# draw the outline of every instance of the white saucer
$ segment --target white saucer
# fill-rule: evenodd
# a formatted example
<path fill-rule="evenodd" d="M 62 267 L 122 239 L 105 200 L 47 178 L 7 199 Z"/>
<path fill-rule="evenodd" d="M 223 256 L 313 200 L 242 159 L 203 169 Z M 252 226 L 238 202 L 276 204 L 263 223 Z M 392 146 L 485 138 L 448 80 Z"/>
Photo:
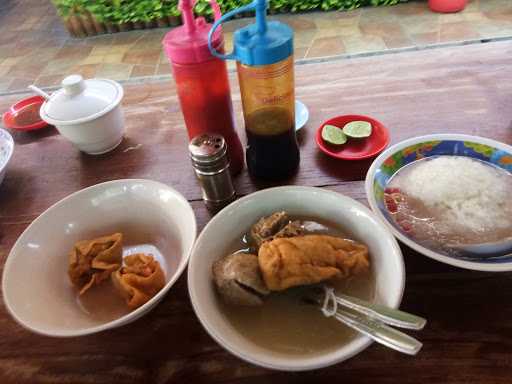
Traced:
<path fill-rule="evenodd" d="M 308 109 L 301 101 L 295 100 L 295 130 L 297 131 L 301 129 L 307 122 L 309 118 L 309 113 Z"/>

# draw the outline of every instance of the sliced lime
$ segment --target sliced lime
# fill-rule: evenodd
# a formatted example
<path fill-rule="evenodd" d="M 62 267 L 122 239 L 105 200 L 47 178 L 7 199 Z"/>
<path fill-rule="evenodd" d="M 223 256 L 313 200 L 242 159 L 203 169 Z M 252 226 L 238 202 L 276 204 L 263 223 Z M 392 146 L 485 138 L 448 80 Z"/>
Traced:
<path fill-rule="evenodd" d="M 343 133 L 347 136 L 354 138 L 365 138 L 370 136 L 372 132 L 372 127 L 371 123 L 364 121 L 353 121 L 346 124 L 343 128 Z"/>
<path fill-rule="evenodd" d="M 341 128 L 331 125 L 325 125 L 322 130 L 322 138 L 327 142 L 332 144 L 339 145 L 346 143 L 347 139 L 346 135 L 343 132 Z"/>

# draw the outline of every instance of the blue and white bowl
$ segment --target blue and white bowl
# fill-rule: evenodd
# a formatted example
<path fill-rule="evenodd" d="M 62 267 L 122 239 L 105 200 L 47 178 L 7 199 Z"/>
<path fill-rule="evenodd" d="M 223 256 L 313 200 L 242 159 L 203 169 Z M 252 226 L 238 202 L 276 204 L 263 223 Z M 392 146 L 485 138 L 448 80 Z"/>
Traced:
<path fill-rule="evenodd" d="M 14 149 L 14 142 L 12 136 L 6 131 L 0 128 L 0 185 L 5 177 L 6 169 L 7 171 L 7 166 L 12 156 Z"/>
<path fill-rule="evenodd" d="M 433 134 L 406 140 L 392 146 L 378 156 L 372 164 L 366 176 L 365 187 L 367 198 L 371 208 L 382 221 L 384 221 L 398 239 L 411 248 L 424 255 L 447 264 L 467 269 L 485 271 L 512 271 L 512 256 L 506 257 L 469 260 L 447 255 L 432 250 L 421 245 L 402 231 L 390 216 L 384 203 L 384 191 L 391 177 L 401 168 L 414 161 L 427 157 L 443 155 L 454 155 L 471 157 L 492 164 L 512 173 L 512 146 L 486 138 L 460 134 Z"/>

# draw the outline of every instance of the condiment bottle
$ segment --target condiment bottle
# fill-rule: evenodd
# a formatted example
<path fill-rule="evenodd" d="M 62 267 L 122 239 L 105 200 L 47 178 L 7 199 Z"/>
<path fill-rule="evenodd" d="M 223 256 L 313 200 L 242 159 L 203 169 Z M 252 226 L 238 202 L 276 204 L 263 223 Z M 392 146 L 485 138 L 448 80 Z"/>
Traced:
<path fill-rule="evenodd" d="M 240 86 L 248 144 L 246 150 L 246 159 L 249 171 L 253 176 L 275 180 L 289 177 L 295 172 L 299 164 L 300 156 L 295 130 L 294 66 L 293 61 L 293 30 L 285 24 L 277 21 L 266 22 L 266 12 L 267 4 L 265 0 L 254 0 L 251 4 L 227 13 L 215 22 L 209 34 L 209 48 L 214 55 L 222 59 L 237 59 L 237 69 Z M 256 11 L 256 22 L 235 31 L 233 53 L 225 54 L 218 50 L 215 45 L 216 28 L 223 22 L 241 12 Z"/>
<path fill-rule="evenodd" d="M 206 23 L 204 17 L 194 18 L 193 9 L 194 0 L 180 0 L 179 4 L 182 14 L 183 26 L 175 28 L 166 34 L 163 40 L 163 45 L 172 67 L 179 100 L 190 140 L 198 135 L 206 133 L 216 133 L 221 135 L 226 139 L 232 174 L 239 173 L 243 166 L 243 149 L 239 138 L 236 132 L 233 118 L 232 105 L 226 63 L 212 55 L 208 48 L 208 35 L 211 25 Z M 218 32 L 212 35 L 212 46 L 222 53 L 224 44 L 222 32 Z M 216 19 L 220 18 L 220 9 L 215 1 L 211 1 Z"/>
<path fill-rule="evenodd" d="M 226 153 L 227 150 L 225 140 L 221 135 L 215 134 L 203 134 L 193 138 L 190 142 L 189 149 L 191 160 L 198 180 L 202 190 L 203 199 L 208 209 L 215 212 L 222 208 L 226 205 L 235 200 L 236 196 L 229 170 L 230 166 Z"/>

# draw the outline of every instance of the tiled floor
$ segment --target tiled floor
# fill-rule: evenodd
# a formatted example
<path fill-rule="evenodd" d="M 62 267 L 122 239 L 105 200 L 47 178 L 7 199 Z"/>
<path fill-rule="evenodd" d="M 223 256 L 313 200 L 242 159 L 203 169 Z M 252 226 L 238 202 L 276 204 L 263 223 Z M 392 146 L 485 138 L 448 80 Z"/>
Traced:
<path fill-rule="evenodd" d="M 86 77 L 106 77 L 119 80 L 170 74 L 169 64 L 161 49 L 161 40 L 167 29 L 126 32 L 83 39 L 72 39 L 61 24 L 49 0 L 0 0 L 0 94 L 24 89 L 28 85 L 34 83 L 40 86 L 55 86 L 67 74 L 80 73 Z M 470 0 L 464 12 L 453 14 L 435 14 L 428 9 L 426 0 L 415 0 L 392 7 L 364 8 L 348 12 L 318 12 L 296 15 L 275 16 L 295 29 L 295 59 L 307 59 L 345 54 L 355 54 L 444 43 L 507 37 L 512 37 L 512 0 Z M 224 29 L 229 48 L 233 30 L 250 21 L 250 19 L 239 19 L 229 23 Z"/>

